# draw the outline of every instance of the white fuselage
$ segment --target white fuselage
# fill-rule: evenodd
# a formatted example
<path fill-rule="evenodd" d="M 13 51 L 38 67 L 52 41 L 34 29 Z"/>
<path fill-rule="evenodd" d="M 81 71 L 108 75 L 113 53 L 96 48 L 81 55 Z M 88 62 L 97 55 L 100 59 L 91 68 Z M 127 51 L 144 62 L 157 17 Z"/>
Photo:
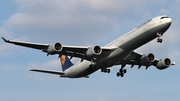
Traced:
<path fill-rule="evenodd" d="M 98 70 L 98 69 L 111 67 L 115 65 L 120 61 L 121 61 L 127 57 L 129 53 L 141 46 L 158 37 L 158 33 L 162 34 L 168 29 L 171 24 L 172 21 L 169 17 L 168 19 L 165 15 L 165 19 L 163 18 L 164 16 L 158 16 L 160 17 L 156 17 L 150 20 L 136 28 L 126 34 L 122 36 L 105 46 L 105 47 L 118 48 L 103 58 L 97 61 L 96 60 L 96 64 L 95 69 L 90 68 L 91 62 L 86 60 L 84 60 L 74 65 L 65 71 L 64 70 L 65 74 L 61 76 L 63 77 L 76 78 L 80 77 L 84 77 Z"/>

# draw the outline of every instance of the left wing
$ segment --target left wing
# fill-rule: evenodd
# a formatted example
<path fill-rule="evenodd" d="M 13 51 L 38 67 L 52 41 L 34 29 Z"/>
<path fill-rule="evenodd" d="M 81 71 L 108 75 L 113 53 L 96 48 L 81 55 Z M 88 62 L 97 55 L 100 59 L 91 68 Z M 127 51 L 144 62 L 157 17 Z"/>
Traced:
<path fill-rule="evenodd" d="M 35 49 L 42 50 L 42 51 L 47 53 L 47 55 L 55 55 L 53 54 L 65 55 L 73 57 L 77 57 L 83 59 L 89 60 L 90 61 L 95 58 L 96 58 L 96 60 L 105 56 L 115 49 L 115 48 L 104 47 L 94 46 L 71 46 L 61 45 L 60 43 L 50 44 L 42 44 L 38 43 L 24 42 L 20 41 L 8 40 L 2 37 L 3 40 L 7 43 L 15 44 L 15 45 L 31 48 Z"/>
<path fill-rule="evenodd" d="M 146 54 L 140 54 L 133 51 L 133 52 L 130 53 L 124 60 L 125 61 L 121 61 L 116 65 L 122 65 L 122 64 L 126 65 L 127 64 L 131 65 L 131 69 L 134 65 L 138 65 L 139 66 L 138 69 L 142 66 L 146 66 L 146 69 L 150 66 L 152 65 L 156 67 L 156 68 L 161 70 L 164 69 L 165 69 L 172 65 L 175 65 L 175 62 L 172 62 L 169 58 L 161 59 L 155 59 L 154 53 L 153 55 L 152 53 Z"/>
<path fill-rule="evenodd" d="M 24 42 L 11 40 L 8 40 L 2 37 L 3 40 L 7 43 L 9 43 L 21 46 L 32 48 L 41 50 L 45 49 L 50 45 L 46 44 L 32 43 L 28 42 Z"/>

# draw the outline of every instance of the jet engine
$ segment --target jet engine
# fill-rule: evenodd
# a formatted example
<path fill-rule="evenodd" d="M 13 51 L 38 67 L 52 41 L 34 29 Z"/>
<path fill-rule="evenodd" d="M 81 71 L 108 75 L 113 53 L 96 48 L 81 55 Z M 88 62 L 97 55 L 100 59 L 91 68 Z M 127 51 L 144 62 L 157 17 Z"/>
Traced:
<path fill-rule="evenodd" d="M 63 48 L 61 44 L 59 43 L 54 43 L 56 44 L 49 45 L 48 50 L 47 48 L 47 53 L 51 55 L 59 53 L 62 49 Z"/>
<path fill-rule="evenodd" d="M 159 62 L 157 62 L 156 68 L 160 70 L 162 70 L 168 68 L 171 64 L 171 60 L 168 58 L 163 59 L 159 60 Z"/>
<path fill-rule="evenodd" d="M 145 55 L 141 57 L 140 61 L 141 65 L 143 65 L 147 66 L 155 60 L 155 58 L 154 54 L 150 53 L 147 55 Z"/>
<path fill-rule="evenodd" d="M 92 58 L 96 56 L 101 54 L 102 52 L 102 50 L 100 46 L 95 46 L 88 48 L 88 49 L 86 53 L 86 55 L 88 58 Z"/>

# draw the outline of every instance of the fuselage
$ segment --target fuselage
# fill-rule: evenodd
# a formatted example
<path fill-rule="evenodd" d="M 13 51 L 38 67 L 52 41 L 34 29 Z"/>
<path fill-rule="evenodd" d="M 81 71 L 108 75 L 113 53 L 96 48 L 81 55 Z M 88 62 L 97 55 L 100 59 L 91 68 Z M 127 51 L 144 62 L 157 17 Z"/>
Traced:
<path fill-rule="evenodd" d="M 110 43 L 105 46 L 106 47 L 116 48 L 117 49 L 113 51 L 109 54 L 108 54 L 103 58 L 97 61 L 96 62 L 95 67 L 91 68 L 91 64 L 92 64 L 90 61 L 84 60 L 81 62 L 79 62 L 71 67 L 65 71 L 64 70 L 65 74 L 61 76 L 63 77 L 76 78 L 80 77 L 84 77 L 102 68 L 107 68 L 111 67 L 115 65 L 120 61 L 121 61 L 127 57 L 132 51 L 147 43 L 152 40 L 158 37 L 158 34 L 163 35 L 166 30 L 170 27 L 172 20 L 166 16 L 158 16 L 160 17 L 156 17 L 144 23 L 126 34 L 122 36 Z"/>

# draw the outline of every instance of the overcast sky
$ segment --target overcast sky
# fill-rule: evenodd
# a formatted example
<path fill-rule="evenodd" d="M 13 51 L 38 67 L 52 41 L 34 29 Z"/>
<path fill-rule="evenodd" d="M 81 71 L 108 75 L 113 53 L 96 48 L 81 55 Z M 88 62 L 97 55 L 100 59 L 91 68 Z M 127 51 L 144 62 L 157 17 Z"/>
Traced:
<path fill-rule="evenodd" d="M 159 44 L 154 40 L 136 50 L 138 52 L 145 54 L 154 53 L 156 57 L 161 59 L 168 57 L 173 61 L 176 61 L 176 65 L 161 71 L 152 66 L 147 70 L 143 67 L 138 70 L 136 66 L 130 70 L 130 66 L 126 66 L 127 74 L 122 78 L 116 77 L 116 74 L 120 67 L 121 66 L 114 66 L 111 70 L 111 74 L 105 74 L 98 71 L 91 75 L 89 79 L 82 78 L 78 79 L 74 79 L 60 78 L 56 75 L 36 73 L 29 71 L 31 68 L 57 70 L 62 71 L 58 56 L 46 56 L 46 54 L 40 51 L 31 49 L 8 44 L 0 40 L 0 101 L 7 101 L 70 101 L 74 100 L 83 101 L 115 101 L 119 100 L 126 101 L 176 101 L 180 100 L 180 78 L 180 67 L 179 63 L 180 51 L 180 5 L 180 0 L 97 0 L 0 0 L 0 36 L 9 39 L 32 42 L 50 44 L 57 42 L 59 42 L 65 45 L 78 45 L 83 46 L 96 45 L 103 46 L 152 18 L 161 15 L 168 15 L 173 21 L 171 26 L 167 32 L 163 35 L 163 43 Z M 78 59 L 73 59 L 74 64 Z"/>

